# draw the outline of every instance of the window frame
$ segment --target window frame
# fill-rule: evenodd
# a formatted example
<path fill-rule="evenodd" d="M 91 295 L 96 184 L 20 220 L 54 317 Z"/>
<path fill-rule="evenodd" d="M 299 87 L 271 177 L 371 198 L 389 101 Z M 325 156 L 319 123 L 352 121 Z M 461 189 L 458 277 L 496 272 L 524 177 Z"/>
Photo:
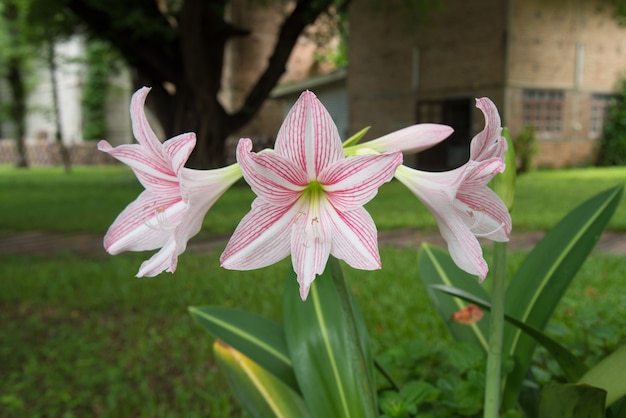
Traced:
<path fill-rule="evenodd" d="M 556 89 L 524 89 L 522 92 L 522 118 L 523 126 L 533 126 L 538 137 L 544 139 L 550 139 L 562 136 L 564 129 L 565 91 Z"/>

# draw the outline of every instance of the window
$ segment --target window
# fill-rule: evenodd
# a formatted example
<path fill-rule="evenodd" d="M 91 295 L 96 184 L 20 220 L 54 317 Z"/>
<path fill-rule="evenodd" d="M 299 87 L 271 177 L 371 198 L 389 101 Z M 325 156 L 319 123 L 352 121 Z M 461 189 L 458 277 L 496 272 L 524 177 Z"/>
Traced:
<path fill-rule="evenodd" d="M 602 133 L 608 114 L 608 110 L 611 100 L 616 96 L 608 94 L 592 94 L 591 98 L 590 111 L 589 137 L 594 139 L 599 137 Z"/>
<path fill-rule="evenodd" d="M 560 134 L 562 127 L 562 116 L 564 96 L 562 91 L 552 90 L 524 90 L 523 95 L 523 120 L 524 126 L 532 126 L 536 129 L 537 133 L 549 136 Z"/>
<path fill-rule="evenodd" d="M 443 123 L 443 102 L 438 100 L 432 100 L 428 101 L 424 101 L 418 102 L 417 119 L 417 123 Z"/>

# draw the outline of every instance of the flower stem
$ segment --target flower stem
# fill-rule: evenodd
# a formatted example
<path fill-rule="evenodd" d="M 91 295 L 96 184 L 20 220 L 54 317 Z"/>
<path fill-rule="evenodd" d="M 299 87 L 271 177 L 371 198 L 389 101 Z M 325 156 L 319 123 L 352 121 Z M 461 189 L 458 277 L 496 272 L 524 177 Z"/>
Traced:
<path fill-rule="evenodd" d="M 497 418 L 499 415 L 501 390 L 502 340 L 503 342 L 504 310 L 505 293 L 506 285 L 505 281 L 506 269 L 506 243 L 494 242 L 494 249 L 493 282 L 491 297 L 491 307 L 488 357 L 487 362 L 484 413 L 484 418 Z"/>

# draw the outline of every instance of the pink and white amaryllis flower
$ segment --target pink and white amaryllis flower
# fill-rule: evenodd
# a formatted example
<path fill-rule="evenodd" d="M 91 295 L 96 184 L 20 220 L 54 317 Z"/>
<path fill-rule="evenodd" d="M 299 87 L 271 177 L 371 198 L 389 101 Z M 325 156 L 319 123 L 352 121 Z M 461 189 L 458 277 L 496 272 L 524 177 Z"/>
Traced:
<path fill-rule="evenodd" d="M 476 237 L 482 237 L 501 242 L 507 241 L 512 227 L 511 217 L 504 203 L 486 184 L 495 176 L 504 170 L 505 166 L 503 159 L 506 148 L 506 142 L 502 136 L 501 120 L 496 107 L 488 98 L 477 99 L 477 106 L 485 115 L 485 128 L 472 139 L 470 146 L 470 160 L 464 165 L 451 171 L 435 173 L 421 171 L 402 166 L 397 169 L 395 177 L 408 187 L 428 208 L 436 219 L 441 233 L 447 243 L 452 258 L 459 267 L 468 272 L 479 276 L 482 281 L 487 275 L 488 267 L 482 255 L 482 249 Z"/>
<path fill-rule="evenodd" d="M 245 179 L 257 195 L 251 210 L 240 223 L 220 258 L 222 266 L 229 269 L 244 270 L 260 268 L 274 263 L 291 254 L 293 267 L 298 277 L 301 298 L 305 301 L 314 278 L 324 271 L 329 255 L 342 259 L 355 268 L 369 270 L 381 268 L 375 224 L 363 206 L 375 196 L 379 187 L 392 178 L 395 171 L 402 161 L 401 153 L 395 152 L 346 158 L 343 153 L 340 137 L 328 112 L 311 91 L 305 91 L 293 106 L 279 131 L 274 152 L 253 153 L 251 140 L 241 139 L 237 148 L 237 158 Z"/>
<path fill-rule="evenodd" d="M 154 276 L 164 271 L 174 272 L 177 265 L 177 257 L 185 250 L 188 240 L 200 230 L 203 218 L 213 204 L 242 174 L 237 164 L 217 170 L 194 170 L 183 167 L 196 143 L 195 133 L 185 133 L 161 143 L 147 122 L 144 110 L 145 99 L 150 89 L 143 87 L 134 94 L 131 101 L 131 116 L 133 133 L 138 143 L 121 145 L 114 148 L 105 140 L 98 142 L 98 149 L 106 152 L 130 167 L 146 190 L 124 209 L 112 224 L 104 238 L 104 247 L 111 255 L 126 251 L 143 251 L 162 248 L 148 260 L 142 263 L 137 276 Z"/>
<path fill-rule="evenodd" d="M 481 281 L 487 276 L 488 268 L 482 254 L 482 249 L 477 237 L 482 237 L 501 242 L 506 242 L 511 231 L 511 217 L 502 200 L 486 185 L 494 176 L 504 170 L 504 163 L 499 158 L 493 158 L 480 162 L 470 161 L 463 166 L 447 172 L 425 172 L 402 166 L 397 169 L 395 177 L 404 184 L 421 200 L 434 216 L 438 224 L 442 236 L 446 240 L 451 257 L 460 268 L 469 273 L 479 276 Z"/>

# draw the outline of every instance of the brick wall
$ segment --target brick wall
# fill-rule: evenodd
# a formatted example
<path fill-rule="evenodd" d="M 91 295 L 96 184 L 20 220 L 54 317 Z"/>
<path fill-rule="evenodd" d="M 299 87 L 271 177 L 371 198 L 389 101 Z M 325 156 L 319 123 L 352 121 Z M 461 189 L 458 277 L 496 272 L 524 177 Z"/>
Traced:
<path fill-rule="evenodd" d="M 555 3 L 538 0 L 513 0 L 511 4 L 508 66 L 509 78 L 505 111 L 505 118 L 513 136 L 517 135 L 523 127 L 522 91 L 526 88 L 563 90 L 564 96 L 561 135 L 555 136 L 538 135 L 540 151 L 534 161 L 537 167 L 561 167 L 588 164 L 594 160 L 595 138 L 590 137 L 591 95 L 595 93 L 609 93 L 615 90 L 617 80 L 626 68 L 626 29 L 618 25 L 612 15 L 612 11 L 605 2 L 593 1 L 562 0 Z"/>
<path fill-rule="evenodd" d="M 350 7 L 350 62 L 348 82 L 350 102 L 350 128 L 355 131 L 366 125 L 372 125 L 369 136 L 374 137 L 416 122 L 416 105 L 418 101 L 447 98 L 490 96 L 499 106 L 503 103 L 505 32 L 506 3 L 499 0 L 484 0 L 479 9 L 474 3 L 461 0 L 452 0 L 442 3 L 441 10 L 431 11 L 424 21 L 411 20 L 403 2 L 395 1 L 387 3 L 387 7 L 375 6 L 367 0 L 355 0 Z M 482 128 L 482 116 L 476 112 L 475 131 Z"/>
<path fill-rule="evenodd" d="M 350 70 L 348 80 L 351 113 L 350 126 L 353 131 L 367 125 L 372 125 L 371 137 L 383 134 L 416 121 L 416 105 L 417 101 L 487 96 L 493 100 L 500 110 L 503 121 L 514 137 L 523 127 L 522 91 L 527 88 L 564 90 L 562 131 L 559 137 L 540 137 L 541 152 L 536 159 L 536 165 L 556 167 L 586 164 L 593 160 L 594 140 L 589 136 L 591 96 L 595 93 L 608 93 L 614 90 L 618 78 L 626 68 L 626 28 L 619 27 L 606 3 L 601 0 L 563 0 L 546 2 L 542 0 L 483 0 L 478 8 L 476 3 L 457 0 L 442 1 L 440 9 L 429 14 L 423 22 L 409 20 L 407 11 L 398 0 L 390 0 L 384 8 L 366 0 L 354 0 L 350 12 Z M 483 127 L 481 113 L 474 112 L 473 132 Z"/>
<path fill-rule="evenodd" d="M 354 133 L 366 126 L 372 126 L 366 138 L 372 138 L 408 125 L 414 121 L 415 108 L 412 81 L 414 69 L 412 50 L 413 27 L 405 18 L 400 25 L 398 20 L 402 18 L 395 9 L 388 7 L 375 7 L 373 2 L 365 0 L 354 0 L 351 4 L 349 12 L 350 30 L 348 87 L 349 107 L 349 130 Z"/>

